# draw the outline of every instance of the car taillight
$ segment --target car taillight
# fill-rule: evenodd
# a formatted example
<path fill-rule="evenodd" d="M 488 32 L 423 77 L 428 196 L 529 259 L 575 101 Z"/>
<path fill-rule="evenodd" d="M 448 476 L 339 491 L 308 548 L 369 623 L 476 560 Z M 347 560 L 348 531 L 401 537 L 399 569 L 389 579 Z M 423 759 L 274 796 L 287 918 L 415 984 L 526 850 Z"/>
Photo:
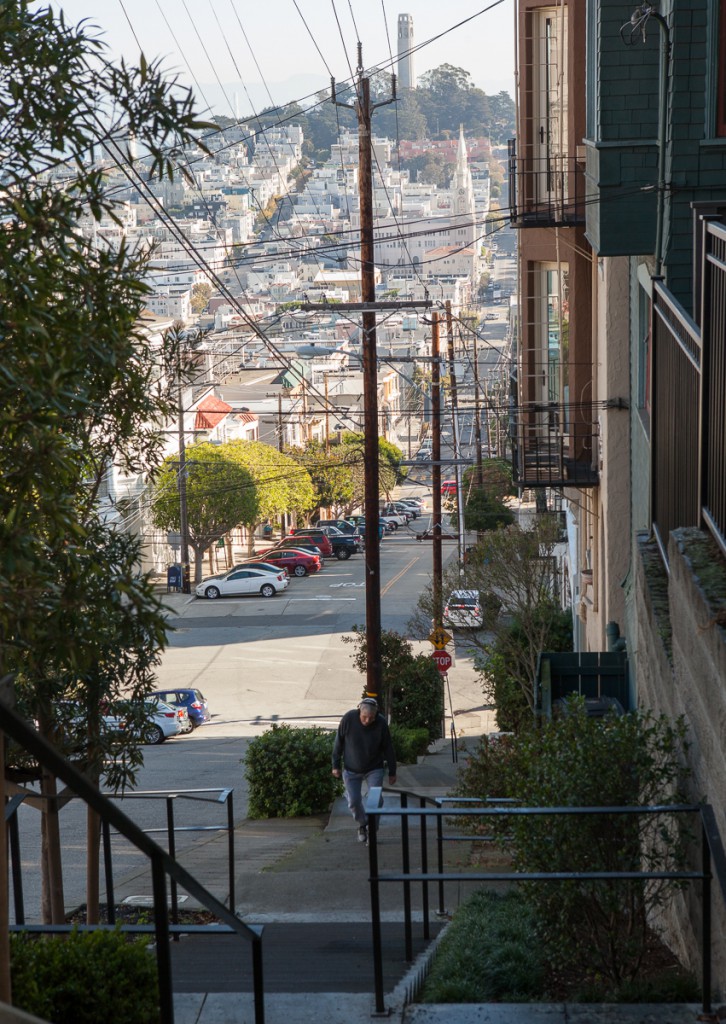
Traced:
<path fill-rule="evenodd" d="M 277 576 L 278 581 L 282 582 L 284 577 L 283 576 L 282 574 L 281 574 Z"/>
<path fill-rule="evenodd" d="M 164 712 L 162 717 L 172 718 L 176 717 L 177 712 Z"/>
<path fill-rule="evenodd" d="M 194 702 L 189 706 L 197 710 L 202 709 L 203 705 L 198 702 Z"/>

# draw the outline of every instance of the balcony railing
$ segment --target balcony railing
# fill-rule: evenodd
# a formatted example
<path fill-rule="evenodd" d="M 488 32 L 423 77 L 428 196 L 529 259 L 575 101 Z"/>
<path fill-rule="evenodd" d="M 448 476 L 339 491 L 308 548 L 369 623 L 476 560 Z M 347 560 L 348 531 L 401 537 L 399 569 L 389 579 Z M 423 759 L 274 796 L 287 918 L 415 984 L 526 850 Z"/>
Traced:
<path fill-rule="evenodd" d="M 509 199 L 511 224 L 517 228 L 568 226 L 585 224 L 585 183 L 584 166 L 573 157 L 552 153 L 539 157 L 517 155 L 516 140 L 510 140 L 508 144 L 509 154 Z"/>
<path fill-rule="evenodd" d="M 652 404 L 651 485 L 652 526 L 666 566 L 669 533 L 675 528 L 706 525 L 726 555 L 726 225 L 705 221 L 703 236 L 701 329 L 660 281 L 654 283 L 652 317 Z"/>
<path fill-rule="evenodd" d="M 598 462 L 599 456 L 599 425 L 593 417 L 592 406 L 533 405 L 516 410 L 513 422 L 513 471 L 515 483 L 526 488 L 561 487 L 596 487 L 599 482 Z"/>

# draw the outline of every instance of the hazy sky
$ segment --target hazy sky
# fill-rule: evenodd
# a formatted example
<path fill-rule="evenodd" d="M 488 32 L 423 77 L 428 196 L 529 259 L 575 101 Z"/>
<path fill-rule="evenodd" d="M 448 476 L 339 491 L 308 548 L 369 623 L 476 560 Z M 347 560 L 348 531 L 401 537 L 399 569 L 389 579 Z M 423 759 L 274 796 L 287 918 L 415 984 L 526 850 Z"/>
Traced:
<path fill-rule="evenodd" d="M 278 104 L 297 99 L 329 85 L 330 74 L 342 82 L 356 66 L 356 38 L 362 39 L 364 67 L 390 66 L 390 50 L 396 54 L 398 13 L 410 13 L 414 20 L 414 45 L 426 44 L 414 55 L 415 76 L 444 63 L 464 68 L 487 94 L 514 90 L 514 0 L 455 0 L 446 4 L 440 0 L 304 0 L 134 0 L 49 0 L 51 7 L 62 8 L 67 20 L 76 23 L 85 18 L 99 27 L 112 52 L 136 62 L 140 45 L 147 59 L 162 56 L 168 69 L 177 71 L 184 83 L 202 91 L 201 108 L 208 102 L 219 114 L 247 114 L 272 102 Z"/>

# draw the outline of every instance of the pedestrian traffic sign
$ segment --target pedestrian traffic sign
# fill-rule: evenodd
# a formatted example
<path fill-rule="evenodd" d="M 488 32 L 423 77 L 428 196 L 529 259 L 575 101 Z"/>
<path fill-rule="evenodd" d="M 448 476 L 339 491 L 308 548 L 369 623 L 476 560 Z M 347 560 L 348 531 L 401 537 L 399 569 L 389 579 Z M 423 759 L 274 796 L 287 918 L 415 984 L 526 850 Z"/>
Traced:
<path fill-rule="evenodd" d="M 434 650 L 431 656 L 435 662 L 440 673 L 446 673 L 452 664 L 452 658 L 448 651 L 444 650 Z"/>
<path fill-rule="evenodd" d="M 433 629 L 428 638 L 429 642 L 431 642 L 436 650 L 443 650 L 448 644 L 452 642 L 452 637 L 443 627 L 439 626 Z"/>

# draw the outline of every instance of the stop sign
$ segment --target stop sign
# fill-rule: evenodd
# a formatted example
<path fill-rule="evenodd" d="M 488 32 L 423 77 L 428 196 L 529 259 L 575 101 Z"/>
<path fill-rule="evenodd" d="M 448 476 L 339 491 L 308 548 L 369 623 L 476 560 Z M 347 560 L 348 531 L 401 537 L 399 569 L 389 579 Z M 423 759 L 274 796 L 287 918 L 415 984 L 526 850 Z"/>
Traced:
<path fill-rule="evenodd" d="M 434 650 L 431 655 L 437 666 L 439 672 L 444 673 L 452 666 L 452 658 L 448 651 L 444 650 Z"/>

